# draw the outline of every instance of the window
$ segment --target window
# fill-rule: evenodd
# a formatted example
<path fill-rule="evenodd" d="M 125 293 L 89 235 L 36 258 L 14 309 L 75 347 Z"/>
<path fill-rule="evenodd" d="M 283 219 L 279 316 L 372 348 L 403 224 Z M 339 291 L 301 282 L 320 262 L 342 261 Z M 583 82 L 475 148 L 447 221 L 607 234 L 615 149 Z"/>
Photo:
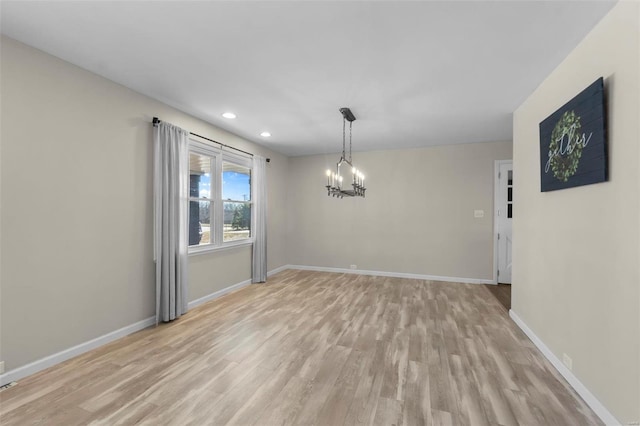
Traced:
<path fill-rule="evenodd" d="M 223 234 L 223 242 L 240 240 L 250 238 L 251 220 L 251 169 L 234 163 L 223 161 L 222 184 L 222 193 L 224 217 Z"/>
<path fill-rule="evenodd" d="M 189 206 L 189 253 L 199 252 L 236 244 L 251 242 L 252 207 L 251 192 L 251 158 L 221 150 L 211 145 L 190 139 L 189 184 L 190 191 Z"/>
<path fill-rule="evenodd" d="M 211 182 L 212 178 L 211 171 L 215 169 L 215 157 L 194 152 L 190 152 L 189 183 L 190 192 L 189 209 L 189 246 L 205 245 L 213 242 L 211 230 L 212 226 L 215 222 L 213 215 L 214 211 L 212 207 L 211 193 L 212 187 Z"/>

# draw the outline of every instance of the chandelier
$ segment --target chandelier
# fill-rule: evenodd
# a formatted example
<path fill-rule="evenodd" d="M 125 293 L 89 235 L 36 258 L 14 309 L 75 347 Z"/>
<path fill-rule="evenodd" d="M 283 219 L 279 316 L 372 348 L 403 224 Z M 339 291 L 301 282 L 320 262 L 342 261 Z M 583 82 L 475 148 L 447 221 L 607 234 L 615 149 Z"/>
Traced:
<path fill-rule="evenodd" d="M 353 165 L 352 158 L 352 124 L 356 119 L 349 108 L 340 108 L 339 110 L 343 116 L 343 147 L 341 157 L 337 164 L 335 173 L 330 170 L 326 170 L 327 182 L 326 186 L 328 196 L 332 196 L 342 198 L 345 196 L 350 197 L 360 196 L 365 197 L 365 175 Z M 351 184 L 344 182 L 344 178 L 341 172 L 341 166 L 347 164 L 347 174 L 350 168 L 352 175 Z M 349 155 L 347 160 L 346 153 L 346 122 L 349 121 Z"/>

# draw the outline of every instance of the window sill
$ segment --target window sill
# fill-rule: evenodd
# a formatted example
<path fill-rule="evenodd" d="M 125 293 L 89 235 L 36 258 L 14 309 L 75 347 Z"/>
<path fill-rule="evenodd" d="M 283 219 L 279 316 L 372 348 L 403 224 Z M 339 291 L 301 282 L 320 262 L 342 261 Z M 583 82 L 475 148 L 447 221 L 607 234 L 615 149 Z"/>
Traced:
<path fill-rule="evenodd" d="M 217 246 L 205 245 L 207 246 L 197 246 L 189 247 L 188 252 L 188 256 L 193 256 L 232 249 L 249 246 L 252 246 L 254 240 L 250 239 L 240 241 L 224 243 L 223 245 Z"/>

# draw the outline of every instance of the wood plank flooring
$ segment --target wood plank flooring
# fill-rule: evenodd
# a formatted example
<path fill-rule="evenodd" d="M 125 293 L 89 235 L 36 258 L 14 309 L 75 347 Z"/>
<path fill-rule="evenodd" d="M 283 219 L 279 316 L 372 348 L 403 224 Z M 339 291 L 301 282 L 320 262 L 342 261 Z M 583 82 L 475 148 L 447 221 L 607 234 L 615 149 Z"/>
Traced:
<path fill-rule="evenodd" d="M 509 318 L 505 310 L 484 286 L 367 276 L 288 270 L 271 277 L 268 284 L 253 285 L 201 306 L 175 322 L 142 331 L 34 375 L 0 393 L 0 422 L 3 426 L 40 424 L 53 425 L 284 425 L 599 425 L 600 421 Z"/>
<path fill-rule="evenodd" d="M 508 312 L 511 307 L 511 284 L 498 284 L 496 285 L 485 285 L 485 286 Z"/>

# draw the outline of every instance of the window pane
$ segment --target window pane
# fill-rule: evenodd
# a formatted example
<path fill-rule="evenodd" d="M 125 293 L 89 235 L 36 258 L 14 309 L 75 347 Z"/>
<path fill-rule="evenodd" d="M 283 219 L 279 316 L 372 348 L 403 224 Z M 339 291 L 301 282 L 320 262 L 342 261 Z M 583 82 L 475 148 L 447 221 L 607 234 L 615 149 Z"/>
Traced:
<path fill-rule="evenodd" d="M 211 163 L 212 157 L 202 155 L 193 153 L 190 153 L 190 196 L 198 198 L 211 198 Z"/>
<path fill-rule="evenodd" d="M 512 203 L 508 203 L 508 207 L 507 218 L 512 218 Z"/>
<path fill-rule="evenodd" d="M 512 189 L 510 186 L 508 189 L 508 200 L 509 202 L 513 201 L 512 198 Z"/>
<path fill-rule="evenodd" d="M 189 246 L 208 244 L 211 244 L 211 226 L 210 221 L 211 201 L 190 201 L 189 224 Z"/>
<path fill-rule="evenodd" d="M 237 202 L 224 202 L 224 216 L 223 241 L 225 242 L 250 238 L 251 214 L 251 205 L 247 203 Z"/>
<path fill-rule="evenodd" d="M 223 173 L 222 200 L 247 201 L 251 200 L 250 175 L 252 171 L 248 168 L 225 162 L 223 164 Z"/>

